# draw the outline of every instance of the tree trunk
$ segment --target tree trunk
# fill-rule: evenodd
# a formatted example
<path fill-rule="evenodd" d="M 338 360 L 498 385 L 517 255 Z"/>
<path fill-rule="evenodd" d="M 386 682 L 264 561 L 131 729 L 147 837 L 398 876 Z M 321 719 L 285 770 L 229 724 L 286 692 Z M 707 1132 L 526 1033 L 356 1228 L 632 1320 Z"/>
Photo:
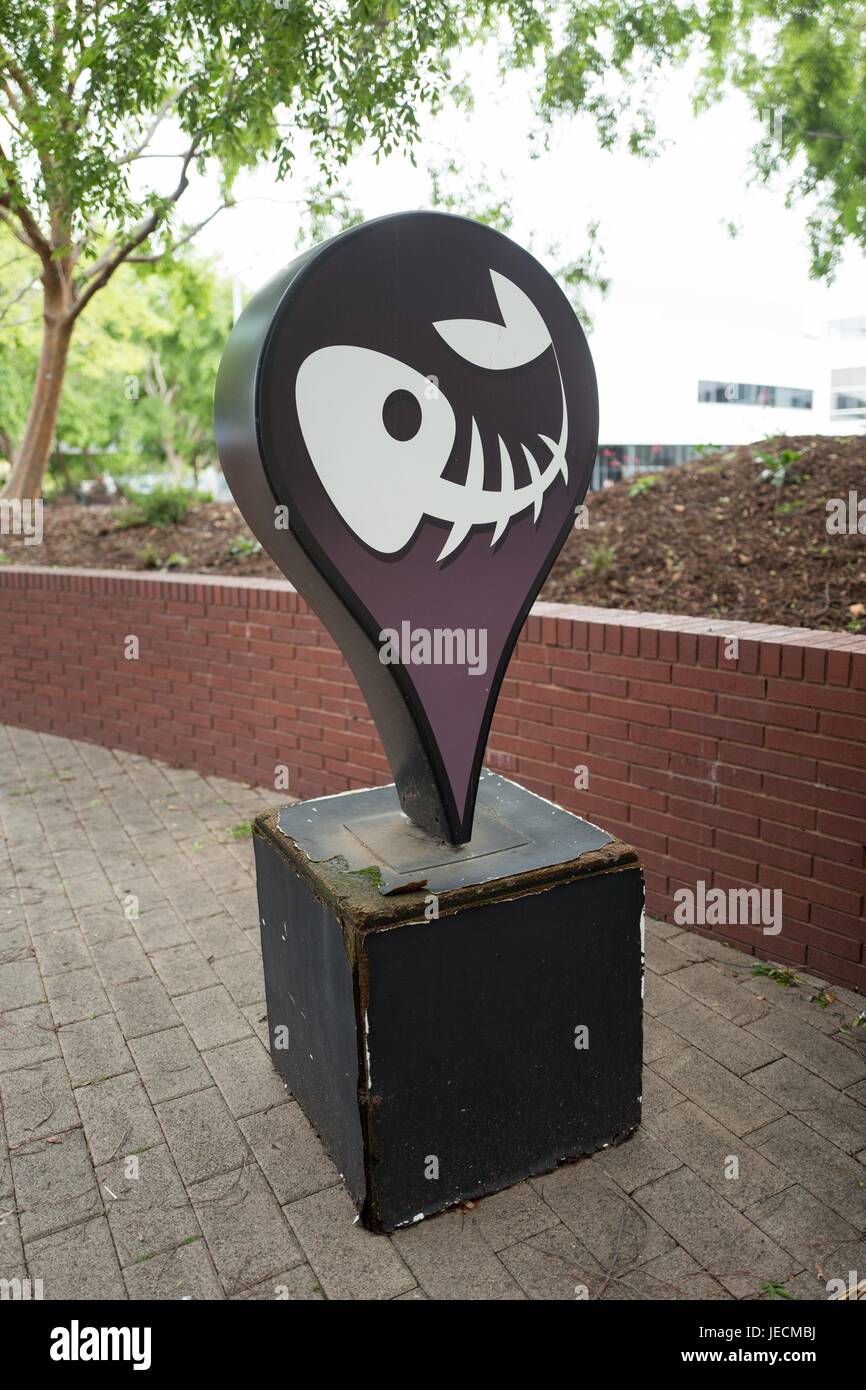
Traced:
<path fill-rule="evenodd" d="M 74 321 L 62 309 L 46 303 L 43 338 L 37 375 L 34 385 L 26 427 L 13 463 L 11 474 L 2 495 L 10 499 L 37 499 L 41 494 L 43 478 L 52 450 Z"/>

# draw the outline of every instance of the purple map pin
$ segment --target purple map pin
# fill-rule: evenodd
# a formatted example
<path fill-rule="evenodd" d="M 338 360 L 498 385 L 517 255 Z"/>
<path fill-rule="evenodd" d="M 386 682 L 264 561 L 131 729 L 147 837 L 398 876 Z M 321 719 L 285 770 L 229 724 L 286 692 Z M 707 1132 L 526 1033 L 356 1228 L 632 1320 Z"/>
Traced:
<path fill-rule="evenodd" d="M 300 257 L 253 298 L 232 331 L 220 368 L 216 394 L 217 437 L 223 469 L 234 496 L 254 534 L 328 627 L 354 671 L 377 725 L 405 813 L 431 835 L 459 845 L 471 837 L 477 784 L 496 697 L 523 621 L 572 525 L 592 472 L 598 433 L 597 390 L 588 345 L 570 304 L 551 276 L 525 250 L 487 226 L 443 214 L 419 212 L 386 217 L 349 230 Z"/>

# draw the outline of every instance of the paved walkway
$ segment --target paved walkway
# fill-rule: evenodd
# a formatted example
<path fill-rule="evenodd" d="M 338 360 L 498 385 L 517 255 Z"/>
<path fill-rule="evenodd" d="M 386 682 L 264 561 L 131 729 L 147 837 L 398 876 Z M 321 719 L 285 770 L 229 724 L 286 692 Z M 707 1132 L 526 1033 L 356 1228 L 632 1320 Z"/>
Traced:
<path fill-rule="evenodd" d="M 335 1168 L 269 1066 L 251 850 L 244 826 L 274 796 L 81 743 L 0 727 L 0 803 L 5 841 L 0 850 L 0 1277 L 42 1279 L 45 1298 L 245 1298 L 716 1299 L 761 1297 L 764 1285 L 783 1284 L 796 1299 L 826 1298 L 826 1280 L 866 1268 L 866 1027 L 843 1033 L 865 1002 L 841 989 L 827 1008 L 810 1001 L 817 983 L 791 989 L 752 975 L 753 960 L 664 924 L 649 924 L 644 1125 L 629 1143 L 385 1238 L 361 1230 Z"/>

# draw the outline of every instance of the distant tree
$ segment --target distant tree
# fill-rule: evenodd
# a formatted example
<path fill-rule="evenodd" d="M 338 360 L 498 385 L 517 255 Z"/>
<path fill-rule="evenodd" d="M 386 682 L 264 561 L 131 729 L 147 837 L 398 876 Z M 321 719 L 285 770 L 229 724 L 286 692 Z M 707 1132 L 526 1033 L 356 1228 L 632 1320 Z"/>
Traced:
<path fill-rule="evenodd" d="M 303 137 L 328 180 L 365 141 L 382 154 L 411 146 L 417 137 L 420 109 L 437 103 L 448 82 L 448 55 L 504 19 L 512 25 L 514 60 L 526 61 L 547 32 L 542 8 L 529 0 L 351 0 L 336 6 L 314 0 L 0 0 L 0 218 L 32 258 L 42 295 L 40 361 L 5 495 L 24 498 L 38 495 L 52 446 L 75 324 L 122 264 L 169 257 L 229 203 L 236 173 L 266 157 L 283 177 L 291 168 L 296 143 Z M 192 226 L 178 223 L 176 213 L 194 170 L 201 172 L 210 161 L 219 168 L 223 195 L 209 216 Z M 176 171 L 168 187 L 139 178 L 145 160 L 163 160 L 153 141 L 162 128 L 177 133 Z"/>

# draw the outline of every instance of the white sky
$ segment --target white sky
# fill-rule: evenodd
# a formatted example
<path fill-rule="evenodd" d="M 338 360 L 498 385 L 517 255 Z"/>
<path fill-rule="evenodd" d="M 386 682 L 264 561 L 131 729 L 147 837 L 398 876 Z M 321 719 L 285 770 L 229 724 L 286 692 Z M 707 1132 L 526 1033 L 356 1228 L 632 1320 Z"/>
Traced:
<path fill-rule="evenodd" d="M 850 249 L 831 288 L 809 280 L 804 207 L 784 208 L 784 186 L 768 189 L 747 186 L 751 146 L 762 130 L 749 114 L 744 98 L 734 93 L 705 115 L 695 118 L 690 107 L 691 74 L 679 71 L 659 94 L 654 107 L 660 137 L 668 143 L 663 153 L 651 162 L 622 151 L 604 155 L 598 148 L 590 120 L 561 120 L 554 129 L 551 150 L 532 160 L 527 133 L 534 125 L 529 75 L 510 76 L 504 90 L 499 88 L 491 54 L 474 53 L 469 73 L 477 104 L 470 116 L 451 111 L 424 123 L 425 139 L 416 152 L 417 170 L 401 155 L 377 165 L 372 158 L 357 159 L 347 172 L 346 188 L 367 217 L 429 204 L 428 162 L 443 163 L 452 155 L 461 159 L 472 182 L 482 173 L 494 188 L 504 180 L 515 214 L 512 236 L 532 246 L 543 260 L 546 246 L 558 242 L 562 262 L 582 251 L 586 223 L 599 220 L 604 272 L 612 281 L 610 303 L 641 285 L 699 288 L 793 305 L 819 318 L 866 312 L 866 256 Z M 251 293 L 297 254 L 298 211 L 295 202 L 314 169 L 302 158 L 295 177 L 280 185 L 266 166 L 237 182 L 238 207 L 221 213 L 197 242 Z M 186 220 L 203 216 L 214 201 L 214 188 L 199 185 L 184 198 Z M 597 326 L 604 320 L 604 302 L 590 304 Z M 732 220 L 742 227 L 733 241 L 721 225 Z"/>

